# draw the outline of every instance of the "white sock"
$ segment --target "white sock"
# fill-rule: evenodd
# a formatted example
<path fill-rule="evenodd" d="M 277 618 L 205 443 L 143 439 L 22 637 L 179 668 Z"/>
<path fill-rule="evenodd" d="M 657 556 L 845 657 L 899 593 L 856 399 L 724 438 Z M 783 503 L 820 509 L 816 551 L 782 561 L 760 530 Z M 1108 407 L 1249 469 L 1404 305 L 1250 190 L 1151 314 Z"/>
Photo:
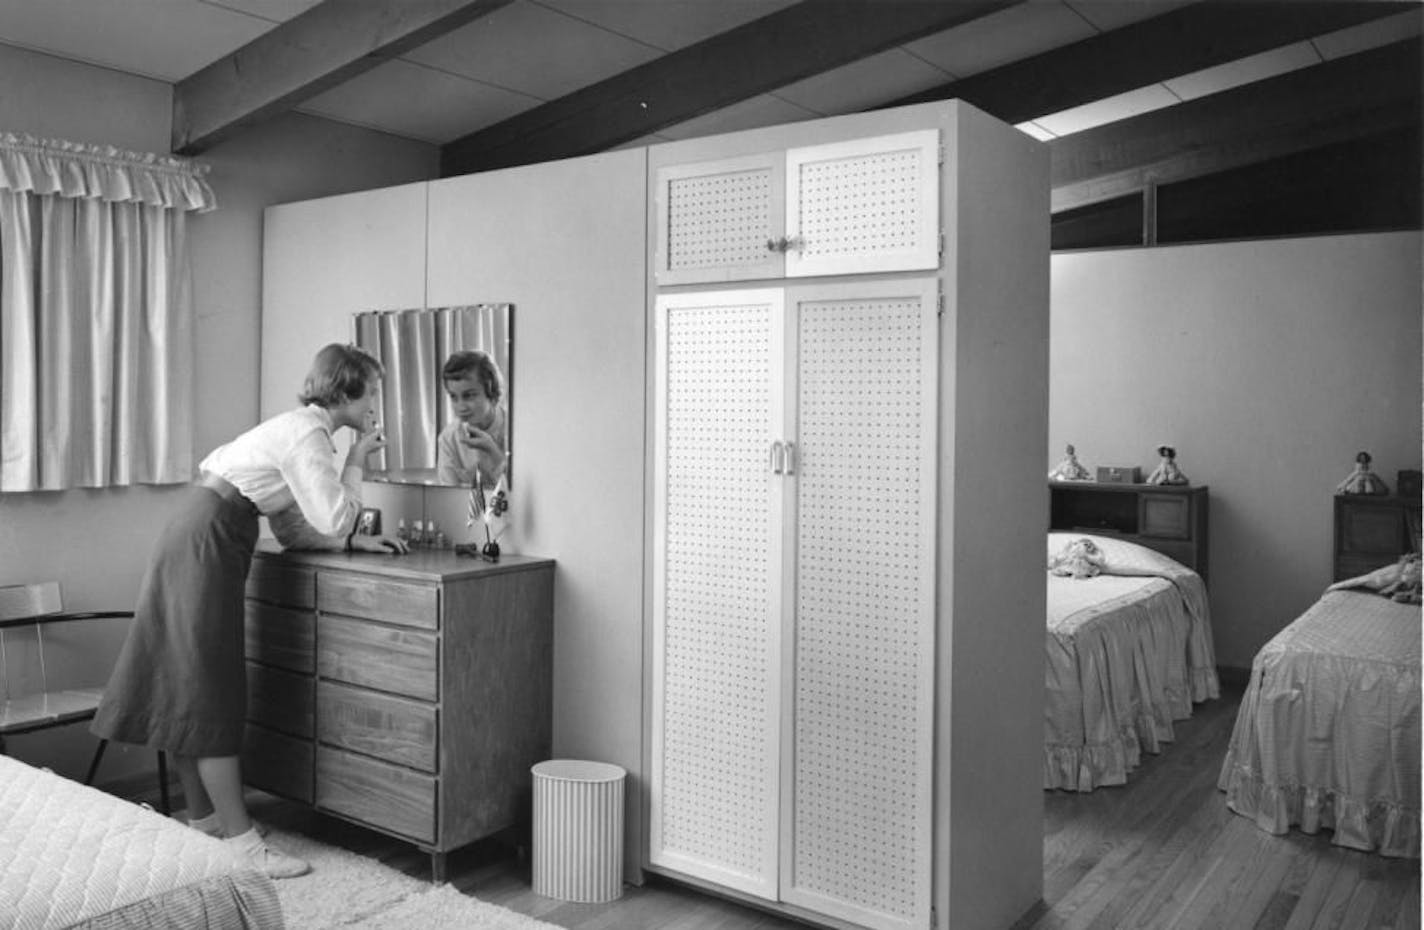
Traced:
<path fill-rule="evenodd" d="M 189 818 L 188 822 L 189 826 L 202 832 L 220 838 L 224 835 L 221 820 L 216 811 L 204 817 L 198 818 Z"/>
<path fill-rule="evenodd" d="M 254 825 L 247 831 L 236 836 L 227 838 L 225 842 L 229 843 L 242 852 L 254 852 L 265 844 Z"/>

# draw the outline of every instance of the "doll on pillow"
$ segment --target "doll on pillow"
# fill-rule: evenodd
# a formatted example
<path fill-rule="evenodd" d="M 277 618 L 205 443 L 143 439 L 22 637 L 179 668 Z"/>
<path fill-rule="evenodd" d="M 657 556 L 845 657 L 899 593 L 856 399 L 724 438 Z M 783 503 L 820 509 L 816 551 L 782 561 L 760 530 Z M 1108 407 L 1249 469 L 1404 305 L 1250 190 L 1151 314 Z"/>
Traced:
<path fill-rule="evenodd" d="M 1078 538 L 1069 542 L 1063 550 L 1049 560 L 1048 569 L 1054 575 L 1079 579 L 1094 578 L 1102 572 L 1106 561 L 1103 553 L 1095 543 L 1085 538 Z"/>
<path fill-rule="evenodd" d="M 1407 553 L 1396 562 L 1364 575 L 1331 584 L 1327 590 L 1364 589 L 1371 590 L 1398 602 L 1412 604 L 1421 604 L 1421 556 L 1417 553 Z"/>

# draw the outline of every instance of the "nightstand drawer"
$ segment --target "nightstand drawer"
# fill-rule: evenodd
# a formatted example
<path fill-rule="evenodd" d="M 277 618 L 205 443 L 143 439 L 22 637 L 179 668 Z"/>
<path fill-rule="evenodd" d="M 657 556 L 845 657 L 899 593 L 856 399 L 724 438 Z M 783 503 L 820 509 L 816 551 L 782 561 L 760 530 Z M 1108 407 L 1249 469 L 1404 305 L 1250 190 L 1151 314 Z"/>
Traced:
<path fill-rule="evenodd" d="M 437 748 L 436 710 L 433 705 L 324 681 L 318 686 L 319 719 L 317 723 L 317 736 L 321 742 L 431 773 L 436 772 Z"/>
<path fill-rule="evenodd" d="M 1139 498 L 1139 533 L 1144 536 L 1168 539 L 1189 539 L 1191 535 L 1191 500 L 1181 495 L 1173 495 L 1142 493 Z"/>
<path fill-rule="evenodd" d="M 438 594 L 434 587 L 398 582 L 378 577 L 323 573 L 318 584 L 318 604 L 322 612 L 379 620 L 387 623 L 433 629 L 438 628 Z"/>
<path fill-rule="evenodd" d="M 319 649 L 317 664 L 320 676 L 383 691 L 434 702 L 438 694 L 438 635 L 339 617 L 321 616 L 319 623 Z"/>
<path fill-rule="evenodd" d="M 315 729 L 314 681 L 312 677 L 249 663 L 247 667 L 248 701 L 247 715 L 249 720 L 276 730 L 311 739 Z"/>
<path fill-rule="evenodd" d="M 1396 555 L 1402 551 L 1404 537 L 1402 511 L 1398 506 L 1374 506 L 1364 503 L 1341 507 L 1339 534 L 1340 553 L 1371 553 Z"/>
<path fill-rule="evenodd" d="M 315 666 L 314 634 L 315 616 L 307 611 L 276 606 L 248 599 L 245 606 L 245 654 L 251 660 L 300 672 L 312 672 Z"/>
<path fill-rule="evenodd" d="M 284 797 L 311 804 L 313 796 L 314 747 L 312 743 L 281 734 L 263 727 L 249 724 L 246 729 L 242 759 L 243 779 L 245 783 Z"/>
<path fill-rule="evenodd" d="M 436 780 L 432 777 L 393 765 L 333 749 L 318 748 L 316 762 L 316 806 L 349 818 L 423 842 L 433 842 L 435 838 L 435 814 Z"/>

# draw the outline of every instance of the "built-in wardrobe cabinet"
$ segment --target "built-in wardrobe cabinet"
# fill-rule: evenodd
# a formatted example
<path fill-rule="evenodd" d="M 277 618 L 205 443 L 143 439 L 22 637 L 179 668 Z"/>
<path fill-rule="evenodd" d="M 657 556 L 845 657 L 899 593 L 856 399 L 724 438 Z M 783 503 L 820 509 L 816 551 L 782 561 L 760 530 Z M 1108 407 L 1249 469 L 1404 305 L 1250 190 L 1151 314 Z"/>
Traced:
<path fill-rule="evenodd" d="M 776 147 L 777 133 L 747 133 L 651 150 L 650 197 L 657 249 L 652 260 L 651 568 L 649 692 L 649 868 L 826 925 L 886 929 L 1007 925 L 1037 895 L 1038 879 L 1004 869 L 1013 857 L 1028 874 L 1037 871 L 1040 835 L 992 825 L 1011 794 L 1017 820 L 1041 802 L 1027 727 L 994 732 L 984 702 L 1041 715 L 1042 571 L 1005 586 L 1017 569 L 984 555 L 1041 552 L 1045 510 L 1022 455 L 1043 457 L 1047 338 L 1047 243 L 1040 230 L 1047 201 L 1046 161 L 1036 142 L 955 104 L 918 127 L 866 134 L 864 121 L 819 123 L 794 146 Z M 971 765 L 998 783 L 970 803 Z M 996 659 L 1004 677 L 982 675 Z"/>
<path fill-rule="evenodd" d="M 696 163 L 660 167 L 655 178 L 656 228 L 655 280 L 661 285 L 938 268 L 942 242 L 938 224 L 940 144 L 937 130 L 867 137 Z"/>

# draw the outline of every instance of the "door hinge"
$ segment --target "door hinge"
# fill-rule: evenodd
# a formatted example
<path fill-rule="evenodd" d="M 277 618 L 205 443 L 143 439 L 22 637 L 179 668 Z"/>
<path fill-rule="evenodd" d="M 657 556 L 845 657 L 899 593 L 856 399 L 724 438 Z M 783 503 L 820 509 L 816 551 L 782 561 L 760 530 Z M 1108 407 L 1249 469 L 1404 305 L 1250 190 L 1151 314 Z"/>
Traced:
<path fill-rule="evenodd" d="M 937 316 L 942 317 L 945 310 L 945 302 L 944 293 L 939 293 L 936 298 L 937 308 Z"/>
<path fill-rule="evenodd" d="M 937 908 L 932 904 L 930 912 L 930 924 L 931 930 L 935 930 L 938 926 L 937 915 Z"/>
<path fill-rule="evenodd" d="M 945 235 L 943 230 L 940 230 L 938 234 L 938 254 L 942 257 L 944 253 L 945 243 Z"/>
<path fill-rule="evenodd" d="M 942 166 L 945 160 L 945 149 L 943 143 L 941 143 L 937 146 L 938 150 L 938 164 Z"/>

